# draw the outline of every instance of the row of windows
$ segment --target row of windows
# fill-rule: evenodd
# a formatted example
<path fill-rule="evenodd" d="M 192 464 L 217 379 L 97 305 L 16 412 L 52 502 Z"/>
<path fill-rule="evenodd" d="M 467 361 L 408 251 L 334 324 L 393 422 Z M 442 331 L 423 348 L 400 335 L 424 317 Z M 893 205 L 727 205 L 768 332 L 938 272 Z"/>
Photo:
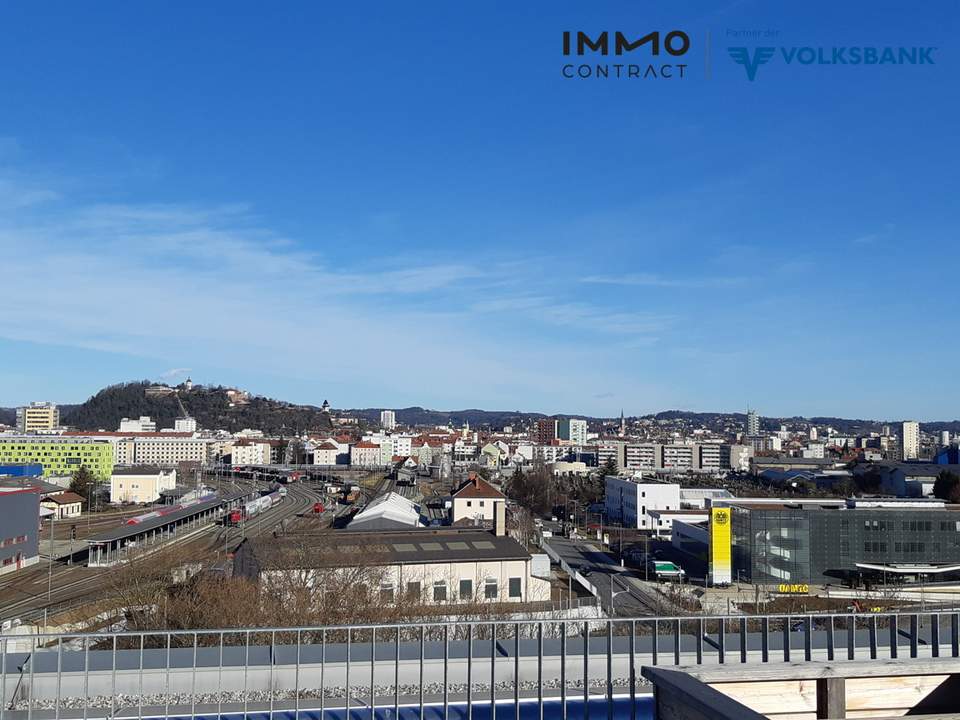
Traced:
<path fill-rule="evenodd" d="M 438 581 L 433 583 L 432 590 L 432 598 L 434 602 L 446 602 L 448 598 L 448 589 L 446 581 Z M 483 584 L 484 599 L 497 599 L 499 595 L 499 585 L 496 578 L 487 578 Z M 474 596 L 473 579 L 460 579 L 459 584 L 459 597 L 463 600 L 472 600 Z M 418 602 L 421 598 L 422 588 L 420 581 L 411 581 L 406 584 L 406 599 Z M 508 598 L 522 598 L 522 578 L 516 577 L 508 579 Z M 389 603 L 395 602 L 395 588 L 393 583 L 382 583 L 380 589 L 380 598 L 382 602 Z"/>
<path fill-rule="evenodd" d="M 18 536 L 4 539 L 0 545 L 1 547 L 6 547 L 18 544 L 25 543 L 27 539 L 27 535 L 22 535 Z"/>

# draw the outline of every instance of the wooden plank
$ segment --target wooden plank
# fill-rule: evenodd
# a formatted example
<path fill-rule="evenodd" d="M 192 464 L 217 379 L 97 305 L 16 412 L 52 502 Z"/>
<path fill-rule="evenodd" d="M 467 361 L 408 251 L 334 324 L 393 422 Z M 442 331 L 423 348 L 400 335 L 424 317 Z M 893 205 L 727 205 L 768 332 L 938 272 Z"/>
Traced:
<path fill-rule="evenodd" d="M 836 718 L 846 718 L 846 691 L 845 687 L 846 679 L 841 677 L 821 678 L 816 680 L 816 693 L 817 715 L 818 719 L 828 720 Z"/>
<path fill-rule="evenodd" d="M 915 707 L 948 680 L 950 676 L 926 676 L 859 678 L 846 680 L 846 709 L 848 718 L 902 714 Z M 792 718 L 815 718 L 817 710 L 817 680 L 786 680 L 775 681 L 724 683 L 711 684 L 712 687 L 757 712 L 777 720 Z"/>
<path fill-rule="evenodd" d="M 719 720 L 767 720 L 763 716 L 741 703 L 697 680 L 686 673 L 648 666 L 641 669 L 642 675 L 654 684 L 658 720 L 680 720 L 685 718 Z"/>
<path fill-rule="evenodd" d="M 712 685 L 719 683 L 770 680 L 814 680 L 820 678 L 840 677 L 847 678 L 895 676 L 943 675 L 960 673 L 960 659 L 950 658 L 929 659 L 882 659 L 862 661 L 768 663 L 742 666 L 738 665 L 710 666 L 680 666 L 673 668 Z"/>

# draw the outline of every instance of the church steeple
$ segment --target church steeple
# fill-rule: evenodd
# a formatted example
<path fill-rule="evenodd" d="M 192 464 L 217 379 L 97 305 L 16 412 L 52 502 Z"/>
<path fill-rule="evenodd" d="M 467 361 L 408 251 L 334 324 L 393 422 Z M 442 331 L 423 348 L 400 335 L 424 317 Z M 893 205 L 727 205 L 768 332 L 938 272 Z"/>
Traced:
<path fill-rule="evenodd" d="M 619 434 L 621 437 L 626 435 L 626 427 L 624 413 L 623 409 L 621 409 L 620 423 L 619 430 Z"/>

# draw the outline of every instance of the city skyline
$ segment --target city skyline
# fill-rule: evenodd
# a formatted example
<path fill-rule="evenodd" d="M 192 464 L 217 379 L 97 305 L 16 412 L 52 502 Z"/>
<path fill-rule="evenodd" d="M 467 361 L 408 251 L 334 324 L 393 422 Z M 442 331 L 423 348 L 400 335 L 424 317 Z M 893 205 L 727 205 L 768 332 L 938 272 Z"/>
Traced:
<path fill-rule="evenodd" d="M 823 2 L 787 8 L 742 1 L 725 6 L 589 8 L 541 3 L 518 8 L 423 5 L 414 13 L 389 7 L 273 10 L 254 5 L 154 8 L 121 5 L 5 8 L 5 28 L 43 27 L 44 33 L 7 33 L 0 76 L 8 100 L 0 128 L 0 244 L 5 261 L 5 304 L 0 316 L 0 407 L 44 399 L 76 404 L 112 381 L 180 376 L 249 388 L 272 397 L 318 405 L 326 397 L 350 398 L 353 407 L 517 408 L 615 417 L 623 405 L 637 415 L 669 409 L 718 412 L 757 406 L 764 415 L 953 420 L 958 397 L 947 377 L 960 349 L 942 326 L 958 311 L 950 264 L 941 260 L 960 219 L 952 194 L 960 155 L 952 122 L 960 106 L 952 83 L 959 65 L 948 41 L 960 24 L 960 9 L 944 5 L 909 14 L 898 3 L 876 2 L 868 13 Z M 689 76 L 681 82 L 563 79 L 561 33 L 579 29 L 685 29 L 692 38 Z M 940 46 L 932 66 L 846 67 L 763 66 L 753 83 L 725 54 L 727 30 L 777 29 L 779 44 Z M 706 32 L 714 38 L 709 80 L 702 73 Z M 916 352 L 936 337 L 939 352 Z"/>

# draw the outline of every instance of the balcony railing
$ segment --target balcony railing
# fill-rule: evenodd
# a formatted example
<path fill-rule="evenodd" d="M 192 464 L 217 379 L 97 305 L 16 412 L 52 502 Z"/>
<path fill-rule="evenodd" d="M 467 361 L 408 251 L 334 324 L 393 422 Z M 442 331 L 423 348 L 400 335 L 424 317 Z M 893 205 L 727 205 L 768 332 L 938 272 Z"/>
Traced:
<path fill-rule="evenodd" d="M 649 617 L 590 620 L 540 620 L 150 632 L 97 633 L 82 635 L 6 635 L 0 638 L 0 720 L 20 718 L 217 717 L 223 714 L 327 720 L 489 719 L 491 706 L 496 708 L 496 719 L 594 717 L 649 718 L 649 696 L 639 671 L 644 665 L 743 664 L 826 660 L 833 661 L 917 657 L 960 657 L 960 612 L 931 612 L 901 614 L 846 614 L 709 617 Z"/>

